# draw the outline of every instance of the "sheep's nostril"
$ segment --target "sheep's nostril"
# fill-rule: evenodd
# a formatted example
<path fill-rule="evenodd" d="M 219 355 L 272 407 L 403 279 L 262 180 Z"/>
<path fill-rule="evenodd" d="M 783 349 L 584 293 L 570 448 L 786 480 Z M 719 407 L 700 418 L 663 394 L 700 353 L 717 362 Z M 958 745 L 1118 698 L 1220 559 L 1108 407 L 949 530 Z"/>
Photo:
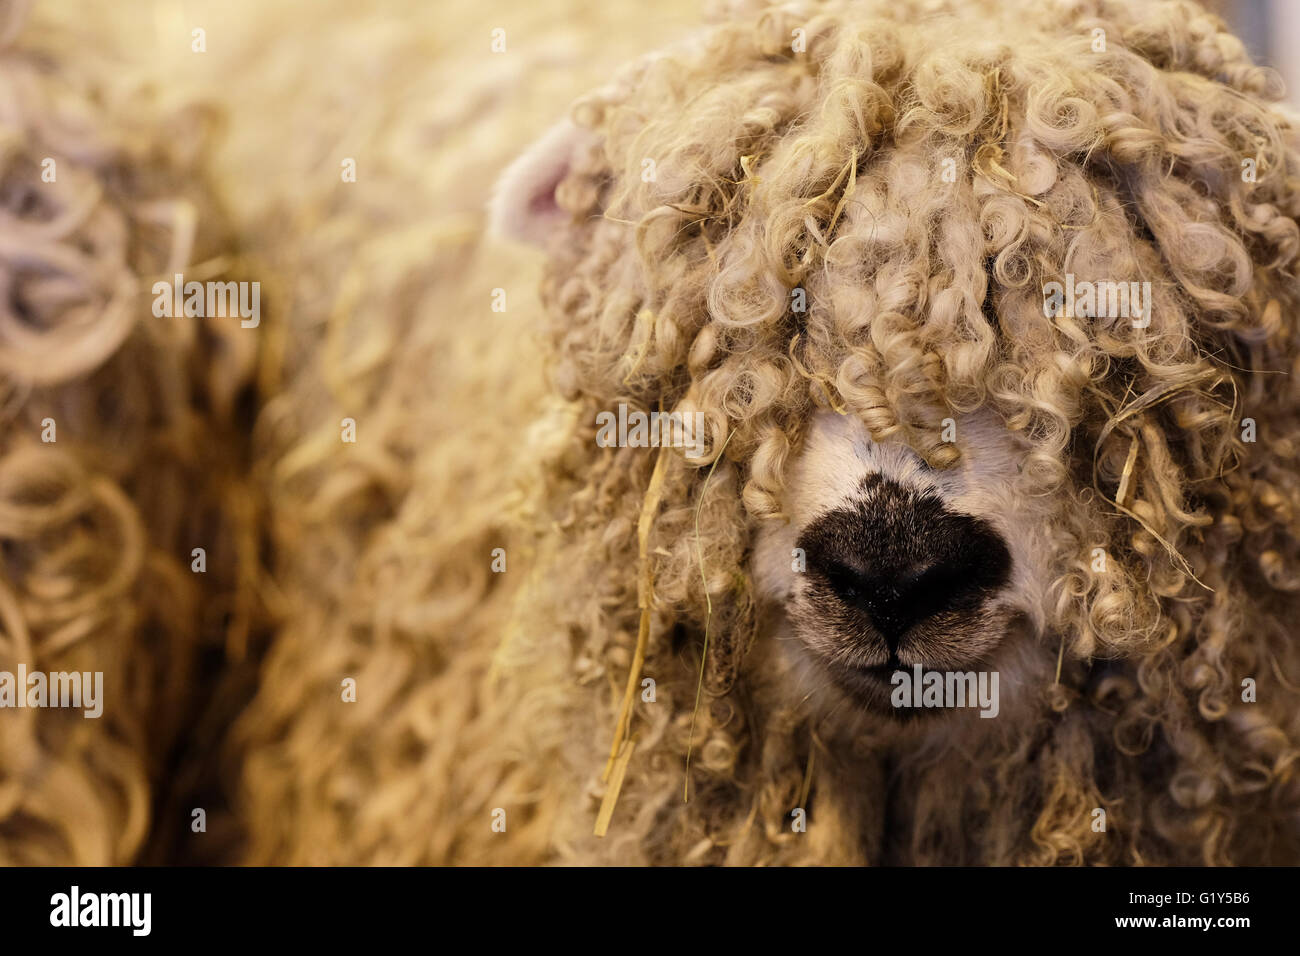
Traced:
<path fill-rule="evenodd" d="M 864 612 L 892 652 L 896 651 L 900 637 L 915 624 L 945 611 L 960 610 L 963 603 L 973 604 L 988 590 L 979 569 L 957 564 L 935 563 L 921 569 L 877 567 L 870 571 L 858 572 L 837 562 L 825 570 L 827 581 L 841 601 Z"/>
<path fill-rule="evenodd" d="M 838 509 L 814 521 L 800 537 L 811 574 L 821 579 L 839 602 L 865 615 L 893 654 L 904 636 L 914 625 L 941 614 L 977 610 L 988 595 L 1003 586 L 1009 578 L 1011 561 L 1007 546 L 989 524 L 977 518 L 948 511 L 937 497 L 909 491 L 882 479 L 864 488 L 863 498 L 851 507 Z"/>

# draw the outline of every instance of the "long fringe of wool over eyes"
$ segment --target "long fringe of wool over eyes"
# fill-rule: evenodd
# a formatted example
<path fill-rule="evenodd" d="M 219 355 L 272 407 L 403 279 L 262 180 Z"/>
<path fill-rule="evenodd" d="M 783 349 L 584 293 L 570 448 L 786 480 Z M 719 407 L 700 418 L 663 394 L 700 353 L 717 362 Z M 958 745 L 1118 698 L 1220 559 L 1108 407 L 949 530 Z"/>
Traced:
<path fill-rule="evenodd" d="M 690 42 L 633 63 L 572 111 L 597 137 L 558 188 L 573 223 L 556 237 L 543 283 L 545 352 L 562 400 L 549 396 L 527 338 L 528 306 L 512 305 L 510 335 L 473 317 L 495 285 L 520 302 L 528 262 L 481 240 L 482 214 L 469 206 L 423 217 L 486 168 L 473 116 L 531 69 L 525 98 L 559 87 L 541 60 L 471 57 L 410 38 L 458 35 L 460 10 L 416 15 L 372 36 L 392 77 L 444 62 L 393 96 L 394 110 L 289 111 L 285 139 L 313 158 L 267 176 L 266 196 L 300 190 L 295 206 L 240 201 L 241 255 L 195 161 L 209 131 L 191 112 L 136 130 L 111 68 L 43 53 L 39 23 L 14 42 L 25 4 L 0 4 L 6 138 L 0 168 L 4 296 L 0 349 L 6 427 L 0 442 L 0 667 L 105 671 L 106 715 L 97 723 L 54 711 L 0 714 L 0 862 L 228 859 L 252 863 L 871 862 L 872 812 L 884 803 L 888 729 L 846 751 L 806 709 L 774 693 L 747 562 L 755 528 L 778 516 L 784 470 L 818 407 L 860 416 L 877 439 L 905 440 L 937 468 L 954 464 L 940 420 L 982 404 L 1031 441 L 1022 492 L 1051 500 L 1057 519 L 1049 631 L 1062 662 L 1031 722 L 996 724 L 964 753 L 919 752 L 892 769 L 916 793 L 909 858 L 947 863 L 1226 863 L 1300 860 L 1300 649 L 1287 630 L 1300 588 L 1300 342 L 1296 342 L 1297 151 L 1272 73 L 1254 67 L 1220 22 L 1192 2 L 951 3 L 735 3 Z M 228 321 L 150 322 L 148 284 L 184 267 L 190 278 L 266 278 L 266 316 L 255 334 Z M 706 414 L 710 454 L 596 447 L 595 413 L 621 403 Z M 1071 273 L 1079 280 L 1150 281 L 1152 323 L 1043 316 L 1042 285 Z M 324 127 L 366 144 L 373 177 L 342 193 Z M 656 680 L 654 704 L 634 699 L 615 773 L 604 772 L 631 674 Z M 483 77 L 465 97 L 441 96 L 453 74 Z M 57 191 L 39 182 L 43 157 L 58 159 Z M 208 836 L 190 831 L 193 806 L 211 809 Z M 343 46 L 321 60 L 365 75 Z M 207 546 L 207 574 L 187 570 L 196 541 Z M 356 419 L 357 445 L 339 444 L 340 418 Z M 538 34 L 566 20 L 550 9 L 531 25 Z M 790 810 L 808 808 L 808 832 L 791 832 Z M 494 547 L 506 548 L 509 571 L 489 573 Z M 626 57 L 613 20 L 605 56 Z M 357 703 L 339 702 L 344 677 L 357 680 Z M 39 441 L 44 417 L 57 420 L 58 442 Z M 1241 701 L 1242 678 L 1256 680 L 1258 703 Z M 806 289 L 808 312 L 791 311 L 793 288 Z M 1255 420 L 1258 442 L 1242 442 L 1242 418 Z M 704 696 L 696 708 L 705 627 Z"/>

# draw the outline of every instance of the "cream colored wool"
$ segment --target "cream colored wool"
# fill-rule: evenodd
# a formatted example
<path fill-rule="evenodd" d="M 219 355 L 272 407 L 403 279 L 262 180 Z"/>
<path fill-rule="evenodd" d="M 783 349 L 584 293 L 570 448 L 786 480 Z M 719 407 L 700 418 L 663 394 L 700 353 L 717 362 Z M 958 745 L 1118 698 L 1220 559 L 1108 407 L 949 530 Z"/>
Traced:
<path fill-rule="evenodd" d="M 556 194 L 573 221 L 554 241 L 545 286 L 560 389 L 579 409 L 568 446 L 549 471 L 556 569 L 542 574 L 560 617 L 552 635 L 535 623 L 530 648 L 541 659 L 569 658 L 575 692 L 565 699 L 568 728 L 550 750 L 575 768 L 556 851 L 561 858 L 614 862 L 869 862 L 883 853 L 884 768 L 891 768 L 905 863 L 1295 863 L 1300 852 L 1296 698 L 1300 653 L 1286 623 L 1295 610 L 1298 496 L 1294 261 L 1299 237 L 1294 129 L 1276 107 L 1276 75 L 1251 65 L 1222 24 L 1190 3 L 973 4 L 844 2 L 743 10 L 699 41 L 634 65 L 573 110 L 600 142 L 580 150 Z M 806 708 L 784 706 L 745 561 L 756 524 L 774 518 L 784 473 L 812 411 L 827 404 L 863 419 L 876 440 L 905 440 L 937 468 L 953 463 L 939 426 L 945 416 L 983 405 L 1031 441 L 1020 491 L 1053 501 L 1053 584 L 1047 639 L 1062 643 L 1061 678 L 1045 675 L 1036 711 L 916 753 L 886 726 L 874 739 L 848 740 Z M 594 448 L 594 413 L 618 404 L 705 412 L 715 450 L 734 432 L 702 506 L 703 469 L 675 457 L 651 538 L 656 619 L 644 672 L 657 680 L 657 703 L 636 708 L 636 747 L 606 839 L 590 839 L 578 795 L 594 778 L 636 623 L 635 525 L 652 462 L 643 450 Z M 1152 282 L 1152 323 L 1043 317 L 1043 284 L 1069 272 L 1081 279 Z M 693 531 L 698 508 L 714 635 L 704 673 L 710 695 L 696 723 L 691 803 L 680 801 L 705 603 Z M 792 833 L 789 819 L 813 756 L 808 834 Z M 793 288 L 807 290 L 808 315 L 790 310 Z M 1091 570 L 1096 546 L 1111 556 L 1107 574 Z M 1243 702 L 1243 679 L 1258 684 L 1258 701 Z M 1247 156 L 1262 171 L 1254 182 L 1241 174 Z M 1097 807 L 1108 813 L 1105 832 L 1091 827 Z M 807 53 L 791 52 L 797 29 L 806 35 Z M 654 157 L 658 176 L 642 177 L 643 157 Z M 1247 417 L 1262 438 L 1242 442 Z"/>
<path fill-rule="evenodd" d="M 192 95 L 215 101 L 225 136 L 163 136 L 158 150 L 118 150 L 136 178 L 114 179 L 112 151 L 70 155 L 112 237 L 146 232 L 134 200 L 193 195 L 201 253 L 167 244 L 97 245 L 108 274 L 148 278 L 180 256 L 262 279 L 268 289 L 259 330 L 150 324 L 145 294 L 122 338 L 100 343 L 113 313 L 101 304 L 65 368 L 16 359 L 7 368 L 4 526 L 2 653 L 108 672 L 110 708 L 101 724 L 0 721 L 0 859 L 116 863 L 142 859 L 269 863 L 867 863 L 884 861 L 887 822 L 905 863 L 1294 863 L 1300 860 L 1300 650 L 1290 629 L 1300 585 L 1296 296 L 1297 151 L 1272 73 L 1253 66 L 1219 21 L 1191 2 L 735 4 L 692 39 L 681 4 L 637 12 L 575 2 L 502 7 L 510 54 L 492 59 L 477 6 L 380 4 L 364 16 L 332 0 L 305 19 L 250 3 L 203 7 L 211 60 L 190 62 L 150 4 L 122 4 L 133 30 L 156 26 L 160 54 L 131 61 L 136 81 L 178 75 L 150 108 L 114 109 L 94 97 L 83 145 L 142 121 L 126 142 L 154 142 Z M 1031 441 L 1021 489 L 1050 502 L 1056 518 L 1046 653 L 1062 657 L 1024 710 L 918 751 L 891 725 L 849 741 L 841 725 L 788 695 L 747 565 L 756 530 L 770 520 L 811 415 L 827 405 L 862 419 L 878 440 L 906 441 L 938 468 L 953 464 L 941 419 L 982 405 Z M 556 193 L 569 218 L 540 257 L 486 238 L 483 207 L 494 175 L 586 88 L 570 115 L 594 133 Z M 619 404 L 704 412 L 710 448 L 703 461 L 666 451 L 662 488 L 649 496 L 655 451 L 597 447 L 595 414 Z M 1070 272 L 1082 279 L 1150 280 L 1156 298 L 1152 324 L 1043 317 L 1041 286 Z M 609 784 L 603 778 L 640 627 L 638 522 L 648 512 L 651 615 L 643 674 L 657 682 L 653 704 L 633 695 L 630 755 L 604 837 L 592 833 Z M 91 424 L 42 447 L 39 420 L 61 401 Z M 195 538 L 211 541 L 207 578 L 186 569 Z M 706 616 L 710 636 L 702 706 L 695 708 Z M 210 834 L 189 829 L 194 805 L 210 807 Z M 807 290 L 808 314 L 789 311 L 793 287 Z M 43 154 L 49 136 L 31 128 L 27 153 Z M 126 77 L 84 64 L 110 90 Z M 357 159 L 358 182 L 340 182 L 343 158 Z M 208 198 L 200 158 L 230 214 Z M 1091 570 L 1095 547 L 1111 556 L 1107 575 Z M 340 442 L 341 419 L 356 421 L 357 443 Z M 791 810 L 808 810 L 807 833 L 791 830 Z"/>

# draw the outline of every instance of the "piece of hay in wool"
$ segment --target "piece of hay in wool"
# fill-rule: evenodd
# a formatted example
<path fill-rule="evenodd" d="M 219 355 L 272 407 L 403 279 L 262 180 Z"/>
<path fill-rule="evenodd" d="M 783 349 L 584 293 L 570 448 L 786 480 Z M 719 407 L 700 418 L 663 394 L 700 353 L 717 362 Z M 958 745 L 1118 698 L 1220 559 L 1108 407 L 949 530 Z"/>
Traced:
<path fill-rule="evenodd" d="M 616 758 L 627 732 L 634 695 L 645 659 L 650 629 L 650 601 L 653 585 L 653 578 L 648 555 L 648 539 L 653 520 L 661 500 L 668 456 L 665 448 L 661 446 L 647 491 L 638 523 L 638 551 L 640 572 L 638 594 L 638 604 L 640 611 L 638 638 L 609 757 L 601 779 L 608 782 Z"/>

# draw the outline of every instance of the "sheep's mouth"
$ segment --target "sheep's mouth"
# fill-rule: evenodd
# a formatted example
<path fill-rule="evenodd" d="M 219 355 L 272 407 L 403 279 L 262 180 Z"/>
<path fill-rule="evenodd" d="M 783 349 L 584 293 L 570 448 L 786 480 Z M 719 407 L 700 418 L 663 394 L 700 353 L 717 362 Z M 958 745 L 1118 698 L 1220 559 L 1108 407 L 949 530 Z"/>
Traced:
<path fill-rule="evenodd" d="M 998 693 L 997 673 L 987 660 L 973 660 L 963 667 L 916 662 L 905 663 L 893 655 L 882 665 L 860 666 L 825 658 L 820 659 L 820 666 L 840 691 L 849 697 L 862 712 L 885 716 L 900 722 L 920 721 L 929 722 L 942 715 L 951 715 L 956 710 L 987 710 L 986 716 L 996 716 L 999 706 L 996 701 L 987 698 L 991 678 L 994 699 Z M 962 694 L 951 693 L 956 684 L 961 684 Z"/>
<path fill-rule="evenodd" d="M 970 613 L 948 615 L 915 625 L 891 641 L 884 639 L 868 620 L 838 611 L 834 605 L 808 602 L 805 591 L 787 612 L 802 653 L 834 689 L 847 696 L 862 711 L 907 720 L 919 717 L 928 720 L 952 707 L 908 706 L 895 703 L 898 686 L 938 673 L 947 685 L 948 675 L 992 674 L 1029 622 L 1024 610 L 1002 599 L 988 599 Z"/>
<path fill-rule="evenodd" d="M 923 716 L 933 717 L 939 711 L 925 708 L 907 709 L 895 707 L 892 701 L 895 675 L 901 672 L 910 675 L 914 667 L 902 663 L 895 658 L 885 664 L 872 666 L 855 666 L 827 660 L 822 660 L 822 665 L 838 688 L 866 711 L 886 715 L 902 720 Z M 923 665 L 923 670 L 928 671 L 934 668 Z"/>
<path fill-rule="evenodd" d="M 851 666 L 842 668 L 858 679 L 867 679 L 888 684 L 894 674 L 900 671 L 910 671 L 911 667 L 901 662 L 896 657 L 892 657 L 885 664 L 869 666 Z"/>

